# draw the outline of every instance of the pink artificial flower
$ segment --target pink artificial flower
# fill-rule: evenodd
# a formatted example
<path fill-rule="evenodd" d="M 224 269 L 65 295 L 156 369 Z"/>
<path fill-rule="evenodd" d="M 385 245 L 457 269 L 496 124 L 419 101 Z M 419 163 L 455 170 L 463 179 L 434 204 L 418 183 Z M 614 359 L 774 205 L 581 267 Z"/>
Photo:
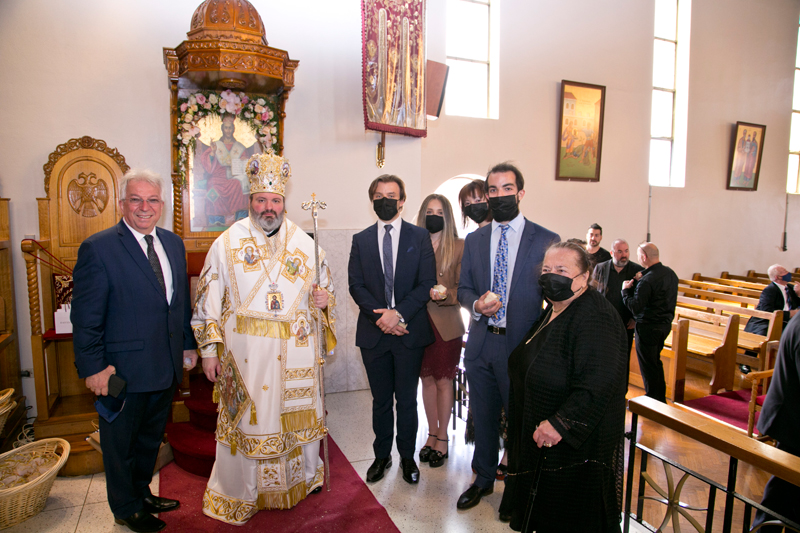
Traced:
<path fill-rule="evenodd" d="M 197 94 L 196 97 L 197 103 L 201 105 L 204 105 L 206 102 L 206 97 L 202 94 Z"/>
<path fill-rule="evenodd" d="M 188 107 L 188 103 L 184 102 L 186 103 L 181 104 L 180 108 L 182 113 L 186 111 Z"/>
<path fill-rule="evenodd" d="M 268 121 L 270 117 L 268 112 L 264 112 L 261 116 L 261 120 L 264 122 Z"/>

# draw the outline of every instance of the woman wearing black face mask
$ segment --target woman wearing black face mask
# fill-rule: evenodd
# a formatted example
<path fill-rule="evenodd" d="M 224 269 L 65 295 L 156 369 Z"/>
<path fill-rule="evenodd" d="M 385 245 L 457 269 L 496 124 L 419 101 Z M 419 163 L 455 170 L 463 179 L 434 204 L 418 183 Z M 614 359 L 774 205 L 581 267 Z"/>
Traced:
<path fill-rule="evenodd" d="M 588 255 L 584 249 L 574 243 L 559 243 L 550 247 L 545 255 L 539 284 L 549 305 L 509 358 L 510 396 L 509 431 L 509 475 L 500 509 L 501 518 L 510 519 L 512 529 L 527 531 L 565 531 L 620 532 L 619 522 L 623 466 L 623 432 L 625 413 L 627 338 L 619 315 L 605 297 L 589 288 L 590 274 Z M 538 485 L 533 503 L 529 499 L 538 476 Z"/>
<path fill-rule="evenodd" d="M 434 250 L 437 270 L 437 284 L 430 292 L 431 299 L 427 305 L 428 314 L 436 338 L 435 342 L 425 348 L 421 371 L 423 402 L 428 423 L 428 440 L 419 453 L 420 462 L 429 462 L 431 467 L 441 467 L 448 456 L 448 427 L 453 401 L 453 381 L 460 356 L 464 327 L 457 298 L 457 291 L 464 243 L 457 235 L 451 204 L 443 195 L 431 194 L 423 201 L 417 219 L 417 225 L 429 229 Z"/>
<path fill-rule="evenodd" d="M 459 202 L 462 213 L 462 223 L 463 227 L 467 227 L 467 221 L 471 220 L 477 224 L 479 228 L 491 223 L 492 219 L 491 211 L 488 206 L 488 202 L 485 190 L 484 179 L 475 179 L 465 185 L 459 193 Z"/>

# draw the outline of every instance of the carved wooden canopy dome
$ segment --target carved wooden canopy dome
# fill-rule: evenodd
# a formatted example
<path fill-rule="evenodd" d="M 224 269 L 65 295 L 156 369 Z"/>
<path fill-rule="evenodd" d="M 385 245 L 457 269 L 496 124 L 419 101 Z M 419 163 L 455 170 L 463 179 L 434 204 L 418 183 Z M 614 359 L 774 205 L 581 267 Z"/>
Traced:
<path fill-rule="evenodd" d="M 191 28 L 187 35 L 189 40 L 220 39 L 241 41 L 268 45 L 263 22 L 257 10 L 246 0 L 205 0 L 195 11 L 192 17 Z"/>
<path fill-rule="evenodd" d="M 268 46 L 263 22 L 257 10 L 246 0 L 205 0 L 197 8 L 192 17 L 190 30 L 187 34 L 187 39 L 174 49 L 164 48 L 164 60 L 170 80 L 177 83 L 179 89 L 191 92 L 199 89 L 216 90 L 230 89 L 263 94 L 279 94 L 290 90 L 294 85 L 294 72 L 299 62 L 290 59 L 288 53 Z"/>

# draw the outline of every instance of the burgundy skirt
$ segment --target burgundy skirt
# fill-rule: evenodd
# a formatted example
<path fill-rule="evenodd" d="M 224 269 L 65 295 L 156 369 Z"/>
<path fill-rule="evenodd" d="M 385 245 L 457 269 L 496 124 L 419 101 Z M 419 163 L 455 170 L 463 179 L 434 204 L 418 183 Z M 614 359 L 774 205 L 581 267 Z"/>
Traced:
<path fill-rule="evenodd" d="M 420 377 L 432 377 L 436 380 L 448 379 L 453 380 L 456 374 L 456 368 L 460 359 L 462 344 L 462 338 L 458 337 L 449 341 L 443 340 L 429 314 L 428 318 L 435 336 L 435 342 L 425 348 L 421 368 Z"/>

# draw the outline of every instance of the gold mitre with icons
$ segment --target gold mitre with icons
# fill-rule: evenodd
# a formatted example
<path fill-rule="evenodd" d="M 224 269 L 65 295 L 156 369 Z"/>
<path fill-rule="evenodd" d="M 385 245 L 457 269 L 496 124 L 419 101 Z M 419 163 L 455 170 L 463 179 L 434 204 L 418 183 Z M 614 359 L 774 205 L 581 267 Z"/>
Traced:
<path fill-rule="evenodd" d="M 291 168 L 288 161 L 281 156 L 276 154 L 271 149 L 266 152 L 252 155 L 246 164 L 246 173 L 249 179 L 250 189 L 250 194 L 254 194 L 264 192 L 278 194 L 285 197 L 285 191 L 286 185 L 291 175 Z"/>

